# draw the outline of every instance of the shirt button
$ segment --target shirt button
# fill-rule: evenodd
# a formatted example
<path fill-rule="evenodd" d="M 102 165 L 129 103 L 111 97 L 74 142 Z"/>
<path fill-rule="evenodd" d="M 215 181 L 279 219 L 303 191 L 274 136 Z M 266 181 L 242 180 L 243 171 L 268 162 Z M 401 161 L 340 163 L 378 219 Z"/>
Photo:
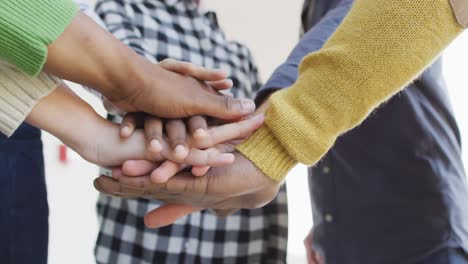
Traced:
<path fill-rule="evenodd" d="M 322 168 L 322 172 L 325 174 L 326 174 L 330 173 L 331 169 L 328 167 L 326 166 Z"/>
<path fill-rule="evenodd" d="M 333 216 L 330 214 L 326 214 L 325 217 L 325 221 L 329 223 L 333 222 Z"/>

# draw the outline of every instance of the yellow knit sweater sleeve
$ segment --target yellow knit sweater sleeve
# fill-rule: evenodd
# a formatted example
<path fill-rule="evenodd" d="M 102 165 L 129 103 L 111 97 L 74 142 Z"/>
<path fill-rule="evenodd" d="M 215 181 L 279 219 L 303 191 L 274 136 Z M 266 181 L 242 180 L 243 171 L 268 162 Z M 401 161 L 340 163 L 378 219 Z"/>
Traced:
<path fill-rule="evenodd" d="M 374 109 L 413 80 L 462 32 L 462 28 L 457 22 L 448 0 L 357 0 L 352 9 L 341 25 L 321 50 L 306 57 L 300 65 L 299 78 L 293 86 L 275 93 L 269 100 L 270 104 L 266 117 L 266 124 L 262 127 L 244 143 L 238 146 L 238 150 L 251 160 L 267 175 L 277 181 L 281 181 L 292 167 L 299 162 L 308 165 L 313 165 L 331 148 L 337 137 L 361 123 Z"/>

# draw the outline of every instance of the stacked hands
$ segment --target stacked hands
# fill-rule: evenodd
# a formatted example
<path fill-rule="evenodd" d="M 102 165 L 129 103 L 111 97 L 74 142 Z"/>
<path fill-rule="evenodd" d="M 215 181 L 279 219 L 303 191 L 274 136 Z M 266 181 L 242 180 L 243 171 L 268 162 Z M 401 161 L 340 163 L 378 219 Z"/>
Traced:
<path fill-rule="evenodd" d="M 179 218 L 193 212 L 208 208 L 213 209 L 217 215 L 225 216 L 234 212 L 241 208 L 257 208 L 269 203 L 277 194 L 280 184 L 273 181 L 266 176 L 241 154 L 235 151 L 235 146 L 247 138 L 264 123 L 265 104 L 256 111 L 254 107 L 238 107 L 230 113 L 224 113 L 224 119 L 208 116 L 197 115 L 181 119 L 156 117 L 145 113 L 126 113 L 119 128 L 119 142 L 131 149 L 128 154 L 133 157 L 130 161 L 122 159 L 124 155 L 112 155 L 115 150 L 108 140 L 94 142 L 96 146 L 89 148 L 88 154 L 84 155 L 90 162 L 112 168 L 112 178 L 101 176 L 94 182 L 96 189 L 105 194 L 125 198 L 143 198 L 160 200 L 167 203 L 149 213 L 145 218 L 145 222 L 148 227 L 161 227 L 172 223 Z M 202 68 L 189 63 L 170 60 L 165 60 L 159 64 L 163 69 L 197 79 L 203 88 L 216 95 L 220 95 L 219 91 L 231 88 L 233 82 L 227 79 L 223 71 Z M 226 94 L 226 104 L 230 103 L 231 95 Z M 250 105 L 245 101 L 242 105 Z"/>

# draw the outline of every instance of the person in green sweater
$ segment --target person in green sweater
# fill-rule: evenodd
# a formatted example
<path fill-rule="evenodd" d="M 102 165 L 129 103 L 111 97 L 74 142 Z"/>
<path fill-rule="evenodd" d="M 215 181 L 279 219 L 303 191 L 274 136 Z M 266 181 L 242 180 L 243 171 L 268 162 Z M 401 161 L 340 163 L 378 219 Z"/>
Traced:
<path fill-rule="evenodd" d="M 179 118 L 202 114 L 224 119 L 240 118 L 255 111 L 255 105 L 252 100 L 227 97 L 209 89 L 199 81 L 188 76 L 168 71 L 156 64 L 152 64 L 134 52 L 79 11 L 76 5 L 70 0 L 3 0 L 0 6 L 0 59 L 7 62 L 30 76 L 35 76 L 43 71 L 64 79 L 85 85 L 101 93 L 116 106 L 125 111 L 132 112 L 144 112 L 166 118 Z M 56 88 L 52 86 L 44 90 L 36 90 L 31 86 L 31 95 L 26 99 L 21 91 L 10 91 L 20 100 L 19 104 L 33 104 Z M 8 118 L 13 119 L 24 118 L 25 114 L 19 117 L 2 108 L 5 104 L 0 104 L 3 115 L 2 119 Z"/>
<path fill-rule="evenodd" d="M 236 160 L 232 165 L 212 169 L 202 178 L 193 178 L 190 173 L 182 172 L 163 184 L 154 184 L 149 176 L 152 170 L 147 166 L 125 166 L 123 171 L 117 170 L 113 179 L 101 177 L 94 182 L 97 189 L 111 195 L 138 197 L 142 193 L 150 193 L 152 198 L 169 203 L 149 213 L 145 220 L 149 227 L 163 226 L 186 214 L 202 208 L 213 208 L 223 215 L 239 208 L 256 208 L 268 203 L 276 194 L 288 171 L 299 162 L 308 165 L 313 165 L 329 150 L 339 136 L 360 124 L 374 109 L 394 95 L 414 79 L 439 56 L 442 51 L 467 27 L 467 16 L 468 2 L 459 0 L 437 0 L 433 1 L 417 0 L 388 1 L 382 0 L 362 0 L 356 2 L 342 24 L 320 50 L 307 56 L 301 63 L 298 80 L 289 88 L 274 93 L 256 112 L 266 113 L 266 123 L 246 141 L 237 147 Z M 133 189 L 122 189 L 123 184 L 138 187 Z"/>

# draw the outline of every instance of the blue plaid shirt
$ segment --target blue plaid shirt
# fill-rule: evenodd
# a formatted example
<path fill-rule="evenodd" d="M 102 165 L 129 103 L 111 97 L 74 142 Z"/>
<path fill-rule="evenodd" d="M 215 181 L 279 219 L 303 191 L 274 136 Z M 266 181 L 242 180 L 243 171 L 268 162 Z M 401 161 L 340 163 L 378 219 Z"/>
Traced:
<path fill-rule="evenodd" d="M 373 113 L 362 125 L 340 137 L 334 146 L 318 165 L 309 169 L 309 177 L 314 219 L 314 248 L 323 255 L 327 263 L 379 264 L 414 263 L 440 249 L 452 247 L 468 250 L 468 197 L 464 170 L 461 158 L 461 148 L 459 131 L 451 109 L 441 71 L 441 62 L 437 61 L 415 82 Z M 352 5 L 352 1 L 342 0 L 313 0 L 306 2 L 303 14 L 303 22 L 306 33 L 285 63 L 276 70 L 259 95 L 259 100 L 272 91 L 290 86 L 298 77 L 298 66 L 302 58 L 309 53 L 320 49 L 344 18 Z M 309 89 L 315 89 L 312 82 Z"/>

